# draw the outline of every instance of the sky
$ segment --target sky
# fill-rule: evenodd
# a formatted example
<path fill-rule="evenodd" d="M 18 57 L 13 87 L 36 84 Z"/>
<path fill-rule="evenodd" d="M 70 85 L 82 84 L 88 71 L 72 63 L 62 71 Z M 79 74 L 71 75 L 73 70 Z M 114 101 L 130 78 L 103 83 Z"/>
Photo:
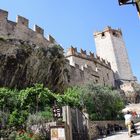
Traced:
<path fill-rule="evenodd" d="M 137 77 L 139 82 L 140 80 L 140 39 L 140 20 L 137 13 L 136 7 L 132 5 L 123 6 L 119 6 L 118 0 L 0 0 L 0 8 L 9 12 L 8 20 L 16 21 L 16 15 L 20 15 L 30 20 L 29 27 L 33 29 L 34 24 L 38 25 L 44 29 L 46 38 L 50 34 L 55 38 L 58 43 L 62 45 L 65 51 L 71 46 L 77 47 L 78 50 L 82 49 L 96 53 L 95 44 L 93 34 L 96 31 L 102 31 L 106 26 L 110 26 L 114 29 L 120 28 L 123 34 L 123 38 L 125 42 L 131 66 L 133 73 L 133 75 Z"/>

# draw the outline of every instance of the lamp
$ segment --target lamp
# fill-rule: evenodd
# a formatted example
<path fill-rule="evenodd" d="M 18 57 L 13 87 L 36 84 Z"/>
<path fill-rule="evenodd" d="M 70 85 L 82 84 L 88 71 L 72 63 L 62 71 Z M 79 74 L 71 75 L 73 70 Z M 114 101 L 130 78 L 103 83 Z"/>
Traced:
<path fill-rule="evenodd" d="M 120 5 L 133 4 L 135 3 L 134 0 L 118 0 L 119 4 Z"/>

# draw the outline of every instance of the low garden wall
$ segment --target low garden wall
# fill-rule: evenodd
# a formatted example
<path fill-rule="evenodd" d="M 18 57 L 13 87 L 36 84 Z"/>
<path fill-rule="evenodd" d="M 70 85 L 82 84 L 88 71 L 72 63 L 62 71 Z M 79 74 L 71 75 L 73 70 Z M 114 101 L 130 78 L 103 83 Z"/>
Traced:
<path fill-rule="evenodd" d="M 96 140 L 97 138 L 102 137 L 115 133 L 117 131 L 119 131 L 125 129 L 125 125 L 124 120 L 120 121 L 89 121 L 89 134 L 90 140 Z"/>

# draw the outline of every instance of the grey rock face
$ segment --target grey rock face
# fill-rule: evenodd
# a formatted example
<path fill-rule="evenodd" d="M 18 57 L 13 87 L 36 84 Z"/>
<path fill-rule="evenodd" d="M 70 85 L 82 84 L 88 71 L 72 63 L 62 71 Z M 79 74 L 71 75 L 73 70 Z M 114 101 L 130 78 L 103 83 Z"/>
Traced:
<path fill-rule="evenodd" d="M 67 85 L 67 75 L 68 75 L 66 67 L 66 62 L 63 53 L 63 49 L 59 46 L 54 44 L 49 47 L 44 48 L 31 43 L 31 42 L 13 39 L 5 40 L 1 38 L 0 41 L 0 86 L 4 86 L 13 88 L 15 87 L 20 89 L 28 86 L 32 86 L 35 83 L 43 83 L 45 87 L 46 86 L 53 90 L 53 91 L 62 92 Z"/>

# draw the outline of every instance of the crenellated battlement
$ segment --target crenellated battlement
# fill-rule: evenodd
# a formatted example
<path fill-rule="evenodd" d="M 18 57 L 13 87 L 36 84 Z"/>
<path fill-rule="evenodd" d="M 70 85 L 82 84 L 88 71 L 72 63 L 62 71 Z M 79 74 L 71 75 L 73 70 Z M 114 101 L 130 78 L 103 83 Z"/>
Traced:
<path fill-rule="evenodd" d="M 72 46 L 71 46 L 66 53 L 66 57 L 74 55 L 77 56 L 90 59 L 94 59 L 95 57 L 94 58 L 94 53 L 89 52 L 89 54 L 88 56 L 85 49 L 85 51 L 81 49 L 79 53 L 77 50 L 77 48 L 75 48 Z"/>
<path fill-rule="evenodd" d="M 82 59 L 87 59 L 85 60 L 93 61 L 97 63 L 99 63 L 106 66 L 111 67 L 109 62 L 104 60 L 105 59 L 103 59 L 96 55 L 93 54 L 95 53 L 89 52 L 89 56 L 86 52 L 86 49 L 85 51 L 81 49 L 79 53 L 77 50 L 77 48 L 75 48 L 72 46 L 71 46 L 66 53 L 66 58 L 73 56 L 78 57 Z"/>
<path fill-rule="evenodd" d="M 80 71 L 93 73 L 94 72 L 98 75 L 98 72 L 94 71 L 95 70 L 91 67 L 92 66 L 86 65 L 86 68 L 84 65 L 82 70 L 80 65 L 75 63 L 75 65 L 74 66 L 70 66 L 72 67 L 76 70 L 79 70 Z"/>
<path fill-rule="evenodd" d="M 42 35 L 44 35 L 44 29 L 43 29 L 37 25 L 34 25 L 34 31 Z"/>
<path fill-rule="evenodd" d="M 6 20 L 8 17 L 8 12 L 0 9 L 0 20 Z"/>
<path fill-rule="evenodd" d="M 118 38 L 122 36 L 122 32 L 121 29 L 113 29 L 109 26 L 106 27 L 106 29 L 105 27 L 103 31 L 98 31 L 94 33 L 94 37 L 96 38 L 97 36 L 101 36 L 101 38 L 105 38 L 107 33 L 110 33 L 112 36 L 117 37 L 118 37 Z"/>
<path fill-rule="evenodd" d="M 16 20 L 17 24 L 21 26 L 22 25 L 28 27 L 29 23 L 29 20 L 23 17 L 18 15 Z"/>
<path fill-rule="evenodd" d="M 37 25 L 35 25 L 33 30 L 29 28 L 29 20 L 24 17 L 23 17 L 19 15 L 17 16 L 16 21 L 17 22 L 15 22 L 8 20 L 8 12 L 0 9 L 0 37 L 2 37 L 6 39 L 20 39 L 26 41 L 30 41 L 34 43 L 35 44 L 39 45 L 43 47 L 47 47 L 50 43 L 56 43 L 55 39 L 51 36 L 49 34 L 48 40 L 44 35 L 44 29 L 43 29 Z"/>

